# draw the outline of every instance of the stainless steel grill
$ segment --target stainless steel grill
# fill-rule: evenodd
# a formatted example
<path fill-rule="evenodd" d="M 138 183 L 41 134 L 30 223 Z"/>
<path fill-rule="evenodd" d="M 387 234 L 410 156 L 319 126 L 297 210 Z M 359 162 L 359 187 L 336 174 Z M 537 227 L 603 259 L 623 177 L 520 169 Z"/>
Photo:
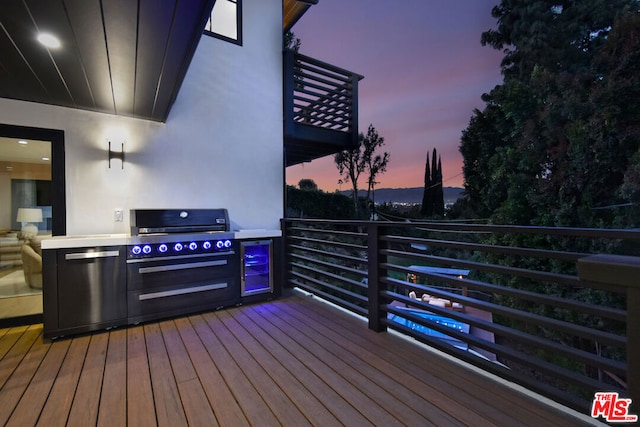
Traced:
<path fill-rule="evenodd" d="M 180 233 L 203 232 L 216 232 L 229 231 L 229 218 L 227 209 L 138 209 L 130 211 L 131 235 L 134 236 L 159 233 Z"/>
<path fill-rule="evenodd" d="M 158 210 L 131 210 L 131 233 L 127 246 L 127 276 L 129 321 L 135 322 L 217 308 L 237 304 L 240 298 L 239 279 L 239 268 L 236 243 L 233 239 L 233 233 L 229 232 L 229 218 L 226 209 L 178 209 Z"/>

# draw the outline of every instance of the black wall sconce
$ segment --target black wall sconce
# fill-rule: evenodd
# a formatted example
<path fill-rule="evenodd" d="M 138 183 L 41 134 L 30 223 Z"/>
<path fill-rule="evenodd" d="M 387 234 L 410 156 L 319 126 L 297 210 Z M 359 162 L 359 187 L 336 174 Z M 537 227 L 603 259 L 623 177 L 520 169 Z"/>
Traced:
<path fill-rule="evenodd" d="M 124 169 L 124 162 L 125 158 L 124 147 L 124 143 L 121 144 L 121 152 L 117 153 L 119 152 L 112 151 L 111 146 L 111 141 L 109 141 L 108 159 L 109 163 L 109 168 L 111 168 L 111 160 L 114 159 L 120 159 L 121 161 L 121 168 Z"/>

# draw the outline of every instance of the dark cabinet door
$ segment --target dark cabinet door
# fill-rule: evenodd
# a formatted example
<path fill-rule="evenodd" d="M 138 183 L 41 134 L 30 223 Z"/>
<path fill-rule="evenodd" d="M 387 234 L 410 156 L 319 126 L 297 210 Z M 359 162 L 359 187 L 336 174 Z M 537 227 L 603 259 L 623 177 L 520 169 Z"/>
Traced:
<path fill-rule="evenodd" d="M 73 328 L 88 325 L 107 327 L 111 324 L 115 325 L 127 320 L 127 296 L 125 262 L 126 255 L 124 247 L 96 247 L 58 250 L 58 327 L 62 329 Z"/>

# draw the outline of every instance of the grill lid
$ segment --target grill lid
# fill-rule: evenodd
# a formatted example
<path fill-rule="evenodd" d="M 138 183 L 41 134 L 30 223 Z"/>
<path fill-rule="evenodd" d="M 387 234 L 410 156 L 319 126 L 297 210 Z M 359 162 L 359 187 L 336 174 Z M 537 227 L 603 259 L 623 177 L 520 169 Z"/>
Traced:
<path fill-rule="evenodd" d="M 159 233 L 185 233 L 196 232 L 229 231 L 230 227 L 229 223 L 228 210 L 222 209 L 136 209 L 130 210 L 131 235 L 135 235 Z"/>

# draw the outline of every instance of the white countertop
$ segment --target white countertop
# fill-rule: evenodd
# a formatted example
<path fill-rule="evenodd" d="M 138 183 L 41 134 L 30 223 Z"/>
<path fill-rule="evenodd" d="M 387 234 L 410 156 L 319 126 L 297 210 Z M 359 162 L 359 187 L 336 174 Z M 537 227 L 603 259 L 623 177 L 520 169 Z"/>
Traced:
<path fill-rule="evenodd" d="M 41 246 L 43 250 L 50 249 L 73 248 L 85 247 L 108 246 L 126 245 L 129 234 L 97 234 L 95 235 L 56 236 L 41 241 Z"/>
<path fill-rule="evenodd" d="M 58 249 L 87 247 L 127 245 L 128 240 L 131 236 L 128 234 L 98 234 L 94 235 L 56 236 L 41 241 L 42 249 Z M 246 229 L 242 230 L 233 231 L 234 239 L 258 239 L 279 237 L 283 236 L 281 230 L 271 229 Z"/>
<path fill-rule="evenodd" d="M 266 229 L 244 229 L 242 230 L 234 231 L 234 239 L 260 239 L 264 238 L 281 237 L 282 235 L 282 230 Z"/>

